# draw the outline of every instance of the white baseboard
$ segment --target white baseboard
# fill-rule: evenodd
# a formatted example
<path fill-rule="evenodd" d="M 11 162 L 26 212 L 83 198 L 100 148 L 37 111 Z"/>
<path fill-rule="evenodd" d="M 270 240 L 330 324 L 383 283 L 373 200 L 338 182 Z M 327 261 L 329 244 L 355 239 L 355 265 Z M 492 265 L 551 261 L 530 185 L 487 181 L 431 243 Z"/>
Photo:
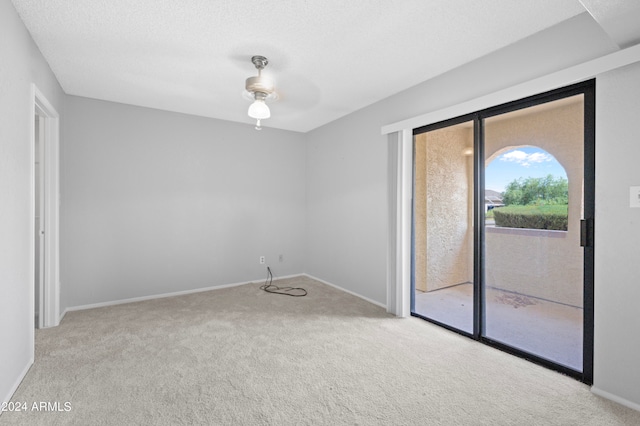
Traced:
<path fill-rule="evenodd" d="M 376 301 L 372 299 L 366 297 L 359 294 L 343 288 L 339 286 L 308 274 L 304 273 L 303 275 L 320 282 L 352 295 L 364 300 L 368 302 L 386 309 L 388 307 L 384 304 Z"/>
<path fill-rule="evenodd" d="M 622 405 L 640 412 L 640 404 L 627 400 L 616 395 L 602 390 L 592 385 L 591 390 L 594 394 Z"/>
<path fill-rule="evenodd" d="M 261 283 L 266 279 L 262 278 L 249 281 L 221 285 L 175 292 L 158 294 L 118 300 L 68 307 L 63 311 L 60 317 L 60 323 L 68 312 L 78 311 L 97 308 L 137 302 L 164 298 L 184 295 L 228 288 L 255 283 Z M 274 276 L 274 281 L 302 276 L 305 276 L 320 282 L 362 299 L 368 302 L 386 309 L 386 305 L 346 289 L 339 286 L 306 273 L 294 274 L 283 276 Z"/>
<path fill-rule="evenodd" d="M 273 274 L 273 281 L 283 280 L 286 279 L 298 277 L 306 275 L 307 274 L 299 273 L 298 274 L 294 274 L 283 276 L 279 276 L 275 274 Z M 266 282 L 266 278 L 263 278 L 259 280 L 251 281 L 254 283 L 262 283 Z"/>
<path fill-rule="evenodd" d="M 61 320 L 67 312 L 77 311 L 103 307 L 112 306 L 143 301 L 151 300 L 197 293 L 239 286 L 248 284 L 257 283 L 264 281 L 264 278 L 248 281 L 196 289 L 175 292 L 158 294 L 118 300 L 70 307 L 66 308 L 60 319 Z M 291 277 L 299 276 L 302 274 L 296 274 L 282 277 L 278 277 L 278 279 L 290 278 Z"/>
<path fill-rule="evenodd" d="M 2 404 L 10 401 L 13 395 L 21 383 L 31 367 L 34 362 L 34 358 L 31 358 L 26 366 L 21 373 L 17 378 L 13 385 L 8 394 L 3 397 Z M 0 410 L 0 416 L 2 413 Z"/>

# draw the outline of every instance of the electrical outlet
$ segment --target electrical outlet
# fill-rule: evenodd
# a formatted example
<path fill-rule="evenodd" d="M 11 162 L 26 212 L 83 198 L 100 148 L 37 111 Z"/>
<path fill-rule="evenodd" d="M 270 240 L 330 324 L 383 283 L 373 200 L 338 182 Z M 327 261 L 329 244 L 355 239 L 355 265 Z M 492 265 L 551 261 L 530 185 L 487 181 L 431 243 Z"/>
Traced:
<path fill-rule="evenodd" d="M 259 261 L 260 264 L 265 264 L 265 256 L 260 256 Z"/>
<path fill-rule="evenodd" d="M 279 262 L 283 262 L 284 260 L 283 254 L 280 254 L 279 257 Z"/>

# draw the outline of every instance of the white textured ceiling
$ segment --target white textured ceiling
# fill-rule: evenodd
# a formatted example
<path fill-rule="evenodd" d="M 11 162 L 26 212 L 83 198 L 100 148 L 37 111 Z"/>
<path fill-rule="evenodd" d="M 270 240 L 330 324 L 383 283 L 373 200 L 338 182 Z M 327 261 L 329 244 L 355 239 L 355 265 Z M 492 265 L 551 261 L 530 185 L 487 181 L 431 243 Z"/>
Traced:
<path fill-rule="evenodd" d="M 15 6 L 66 93 L 81 96 L 252 124 L 246 113 L 249 103 L 242 95 L 245 78 L 256 74 L 249 57 L 258 54 L 267 56 L 270 62 L 264 73 L 275 80 L 280 99 L 271 105 L 272 118 L 263 122 L 263 126 L 305 132 L 586 11 L 580 0 L 306 0 L 12 0 Z"/>
<path fill-rule="evenodd" d="M 640 0 L 579 0 L 585 8 L 607 33 L 612 40 L 621 47 L 627 47 L 640 42 Z"/>

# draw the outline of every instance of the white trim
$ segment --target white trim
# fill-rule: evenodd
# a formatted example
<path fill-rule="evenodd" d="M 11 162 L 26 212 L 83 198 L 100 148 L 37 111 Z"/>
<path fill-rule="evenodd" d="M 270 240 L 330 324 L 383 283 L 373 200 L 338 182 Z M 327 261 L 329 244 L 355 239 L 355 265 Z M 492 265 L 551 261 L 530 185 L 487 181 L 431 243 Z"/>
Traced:
<path fill-rule="evenodd" d="M 36 111 L 35 100 L 35 85 L 31 86 L 31 98 L 32 102 L 30 110 L 30 117 L 27 121 L 29 124 L 29 169 L 29 217 L 28 224 L 29 254 L 28 271 L 29 305 L 29 321 L 31 322 L 29 326 L 29 354 L 33 359 L 35 355 L 35 259 L 35 182 L 35 117 Z M 40 318 L 39 323 L 43 323 Z"/>
<path fill-rule="evenodd" d="M 406 317 L 410 315 L 411 259 L 411 235 L 413 184 L 413 133 L 409 129 L 389 135 L 389 162 L 388 166 L 389 186 L 389 218 L 387 296 L 387 312 L 400 317 Z"/>
<path fill-rule="evenodd" d="M 403 166 L 401 175 L 403 183 L 403 194 L 404 206 L 401 212 L 401 228 L 403 235 L 403 240 L 399 241 L 401 245 L 402 283 L 400 292 L 401 296 L 399 299 L 402 303 L 400 312 L 400 316 L 405 317 L 410 315 L 411 263 L 412 249 L 411 244 L 413 193 L 413 133 L 409 130 L 403 130 L 402 134 L 403 154 L 402 162 Z"/>
<path fill-rule="evenodd" d="M 8 394 L 4 396 L 2 402 L 5 403 L 10 401 L 13 395 L 25 377 L 34 362 L 34 358 L 32 356 L 28 363 L 23 370 L 18 376 L 12 387 L 10 389 Z M 0 415 L 1 417 L 2 412 L 1 410 Z"/>
<path fill-rule="evenodd" d="M 396 272 L 397 281 L 400 285 L 396 285 L 396 309 L 395 314 L 400 317 L 406 317 L 410 315 L 411 259 L 411 233 L 413 186 L 412 182 L 413 158 L 413 135 L 411 130 L 406 129 L 398 133 L 399 145 L 398 192 L 400 196 L 397 215 L 398 223 L 396 230 L 396 247 L 398 247 L 397 260 L 399 267 Z"/>
<path fill-rule="evenodd" d="M 337 289 L 354 296 L 364 300 L 379 307 L 386 308 L 386 305 L 364 296 L 346 289 L 334 284 L 311 275 L 306 273 L 302 274 L 302 275 Z"/>
<path fill-rule="evenodd" d="M 34 191 L 35 173 L 35 116 L 38 115 L 43 122 L 44 135 L 41 139 L 42 143 L 43 172 L 45 185 L 41 190 L 45 196 L 43 208 L 45 212 L 45 240 L 43 253 L 45 268 L 41 273 L 44 277 L 44 286 L 40 301 L 44 306 L 44 317 L 39 322 L 45 327 L 58 326 L 60 316 L 59 231 L 59 115 L 56 110 L 33 82 L 31 88 L 32 107 L 31 105 L 30 134 L 31 151 L 30 160 L 31 190 L 30 251 L 30 282 L 34 283 L 35 255 L 35 236 L 34 231 L 35 211 L 35 195 Z M 35 300 L 35 290 L 31 289 L 31 301 Z M 35 310 L 32 306 L 30 318 L 34 318 Z M 31 340 L 35 341 L 34 333 Z"/>
<path fill-rule="evenodd" d="M 627 400 L 616 395 L 602 390 L 594 386 L 591 387 L 591 392 L 594 394 L 622 405 L 640 412 L 640 404 Z"/>
<path fill-rule="evenodd" d="M 34 147 L 37 143 L 40 148 L 36 154 L 38 158 L 35 159 L 38 163 L 34 170 L 38 172 L 38 176 L 37 183 L 34 179 L 34 184 L 41 189 L 34 194 L 34 201 L 39 207 L 38 211 L 34 211 L 36 215 L 40 215 L 37 228 L 34 232 L 35 236 L 43 229 L 45 229 L 44 216 L 42 214 L 45 204 L 44 190 L 45 184 L 44 162 L 45 154 L 42 146 L 46 136 L 46 128 L 44 118 L 39 116 L 38 124 L 34 126 L 34 130 L 37 126 L 38 131 L 37 135 L 34 139 Z M 39 270 L 38 279 L 36 290 L 40 303 L 38 303 L 37 312 L 38 317 L 37 328 L 44 328 L 44 322 L 45 311 L 44 284 L 45 280 L 44 273 L 45 269 L 44 267 L 46 259 L 43 255 L 45 252 L 44 240 L 38 237 L 38 242 L 34 249 L 40 254 L 36 265 L 34 262 L 35 267 Z"/>
<path fill-rule="evenodd" d="M 277 281 L 286 279 L 298 277 L 306 275 L 307 274 L 301 273 L 297 273 L 299 274 L 292 274 L 284 276 L 279 276 L 275 274 L 273 274 L 273 281 Z M 262 280 L 257 280 L 252 282 L 258 282 L 265 281 L 264 277 Z"/>
<path fill-rule="evenodd" d="M 399 160 L 400 156 L 399 151 L 399 133 L 393 133 L 388 136 L 388 163 L 387 167 L 388 185 L 388 225 L 387 230 L 388 234 L 387 257 L 387 312 L 394 315 L 397 315 L 397 269 L 398 261 L 397 257 L 398 249 L 397 227 L 399 222 L 398 218 L 398 211 L 401 204 L 398 200 L 398 170 L 400 169 Z"/>
<path fill-rule="evenodd" d="M 462 103 L 398 122 L 383 126 L 381 131 L 383 135 L 408 129 L 412 129 L 482 110 L 491 107 L 531 96 L 592 78 L 603 73 L 640 61 L 640 44 L 582 63 L 496 92 Z"/>
<path fill-rule="evenodd" d="M 248 281 L 222 285 L 183 291 L 159 294 L 119 300 L 70 307 L 65 310 L 60 317 L 60 321 L 69 312 L 105 307 L 150 300 L 185 295 L 245 285 L 259 283 L 263 281 L 262 279 Z M 316 277 L 303 273 L 284 276 L 275 278 L 275 281 L 303 276 L 310 278 L 362 299 L 368 302 L 381 307 L 386 308 L 384 304 L 371 299 Z"/>
<path fill-rule="evenodd" d="M 105 307 L 137 302 L 164 298 L 191 294 L 234 287 L 262 282 L 265 279 L 259 279 L 248 281 L 221 285 L 182 291 L 168 293 L 164 293 L 146 296 L 103 302 L 72 307 L 68 307 L 63 313 L 59 320 L 68 312 L 84 310 Z M 293 277 L 300 276 L 300 274 L 278 277 L 278 280 Z"/>

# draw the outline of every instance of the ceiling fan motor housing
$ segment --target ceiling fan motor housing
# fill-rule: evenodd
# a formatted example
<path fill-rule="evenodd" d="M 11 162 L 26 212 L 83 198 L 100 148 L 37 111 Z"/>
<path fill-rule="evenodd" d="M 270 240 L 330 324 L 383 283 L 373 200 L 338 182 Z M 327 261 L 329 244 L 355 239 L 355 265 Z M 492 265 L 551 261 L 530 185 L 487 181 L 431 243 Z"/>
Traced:
<path fill-rule="evenodd" d="M 247 78 L 245 86 L 246 90 L 251 93 L 264 93 L 266 96 L 274 92 L 274 86 L 273 82 L 269 79 L 259 75 L 260 76 L 251 77 Z"/>
<path fill-rule="evenodd" d="M 246 79 L 245 87 L 247 91 L 253 94 L 261 94 L 260 98 L 264 98 L 274 92 L 274 85 L 273 81 L 261 75 L 261 71 L 268 65 L 268 60 L 265 56 L 256 55 L 250 59 L 258 71 L 258 76 L 252 77 Z"/>

